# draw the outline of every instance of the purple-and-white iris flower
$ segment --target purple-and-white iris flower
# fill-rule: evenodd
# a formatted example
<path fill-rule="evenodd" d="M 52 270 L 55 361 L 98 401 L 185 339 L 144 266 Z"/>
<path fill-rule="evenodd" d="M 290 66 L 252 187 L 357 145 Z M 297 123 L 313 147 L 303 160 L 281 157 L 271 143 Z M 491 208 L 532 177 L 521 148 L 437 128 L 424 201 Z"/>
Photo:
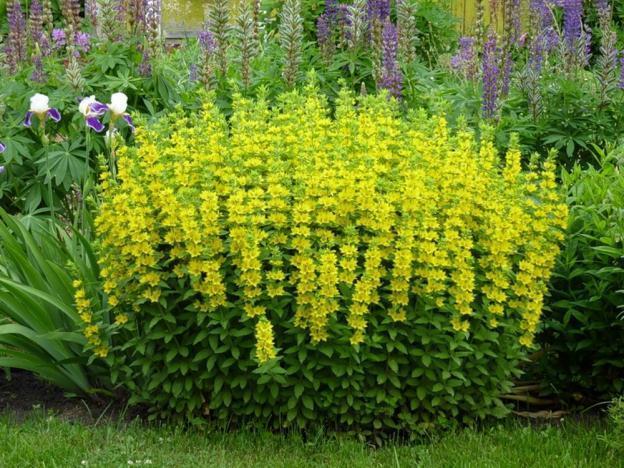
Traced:
<path fill-rule="evenodd" d="M 135 127 L 130 116 L 126 111 L 127 109 L 127 105 L 128 97 L 123 93 L 119 92 L 115 93 L 111 96 L 111 101 L 108 107 L 111 113 L 111 119 L 113 122 L 119 118 L 123 119 L 134 132 Z"/>
<path fill-rule="evenodd" d="M 99 133 L 103 131 L 105 127 L 100 119 L 108 110 L 108 106 L 96 100 L 95 96 L 88 97 L 84 97 L 79 104 L 79 111 L 84 115 L 86 126 Z"/>
<path fill-rule="evenodd" d="M 61 115 L 57 108 L 49 108 L 49 97 L 45 95 L 37 93 L 30 98 L 30 108 L 25 117 L 24 126 L 28 127 L 32 127 L 32 117 L 35 116 L 43 123 L 47 117 L 58 123 L 61 119 Z"/>

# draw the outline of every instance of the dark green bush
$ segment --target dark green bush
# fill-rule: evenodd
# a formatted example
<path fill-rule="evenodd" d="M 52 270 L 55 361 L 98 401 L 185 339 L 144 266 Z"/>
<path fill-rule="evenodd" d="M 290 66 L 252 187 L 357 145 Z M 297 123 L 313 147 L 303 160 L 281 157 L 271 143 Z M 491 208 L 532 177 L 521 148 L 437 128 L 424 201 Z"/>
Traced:
<path fill-rule="evenodd" d="M 562 251 L 552 280 L 550 310 L 546 315 L 542 337 L 547 355 L 542 364 L 546 379 L 556 391 L 564 395 L 577 392 L 599 398 L 612 397 L 624 390 L 624 177 L 621 164 L 612 159 L 604 162 L 600 169 L 575 167 L 571 172 L 563 174 L 563 179 L 568 188 L 568 200 L 570 207 L 570 218 L 567 243 Z"/>

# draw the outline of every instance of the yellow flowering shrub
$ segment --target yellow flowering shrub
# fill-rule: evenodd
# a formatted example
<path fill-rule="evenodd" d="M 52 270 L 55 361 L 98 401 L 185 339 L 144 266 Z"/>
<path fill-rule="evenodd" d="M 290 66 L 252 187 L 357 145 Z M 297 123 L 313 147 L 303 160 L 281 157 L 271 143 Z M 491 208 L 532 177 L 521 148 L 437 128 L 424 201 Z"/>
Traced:
<path fill-rule="evenodd" d="M 508 390 L 539 323 L 543 299 L 567 214 L 555 183 L 554 165 L 550 160 L 523 173 L 516 142 L 501 159 L 486 131 L 479 143 L 471 131 L 450 132 L 443 117 L 429 118 L 419 113 L 403 119 L 385 96 L 357 98 L 342 91 L 333 115 L 312 84 L 303 92 L 284 95 L 273 110 L 262 98 L 255 101 L 236 96 L 230 121 L 226 121 L 209 98 L 194 116 L 178 110 L 149 127 L 136 129 L 137 146 L 119 151 L 117 178 L 105 177 L 101 184 L 103 201 L 96 223 L 100 249 L 101 276 L 109 307 L 99 322 L 89 314 L 85 333 L 105 335 L 115 376 L 130 390 L 134 401 L 148 403 L 162 415 L 274 418 L 275 424 L 301 424 L 327 417 L 347 426 L 417 428 L 460 415 L 467 420 L 506 412 L 497 396 Z"/>

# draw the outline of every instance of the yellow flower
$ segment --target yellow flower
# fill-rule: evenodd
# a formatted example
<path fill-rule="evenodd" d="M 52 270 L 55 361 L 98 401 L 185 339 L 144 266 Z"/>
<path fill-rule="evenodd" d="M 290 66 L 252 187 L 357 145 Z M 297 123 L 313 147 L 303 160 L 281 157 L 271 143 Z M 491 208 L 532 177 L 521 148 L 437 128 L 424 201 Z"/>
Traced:
<path fill-rule="evenodd" d="M 256 325 L 255 333 L 256 341 L 256 355 L 259 362 L 264 363 L 276 357 L 277 353 L 274 344 L 273 328 L 270 322 L 266 320 L 260 320 Z"/>
<path fill-rule="evenodd" d="M 128 322 L 128 317 L 127 315 L 122 313 L 115 316 L 115 323 L 118 325 L 123 325 Z"/>

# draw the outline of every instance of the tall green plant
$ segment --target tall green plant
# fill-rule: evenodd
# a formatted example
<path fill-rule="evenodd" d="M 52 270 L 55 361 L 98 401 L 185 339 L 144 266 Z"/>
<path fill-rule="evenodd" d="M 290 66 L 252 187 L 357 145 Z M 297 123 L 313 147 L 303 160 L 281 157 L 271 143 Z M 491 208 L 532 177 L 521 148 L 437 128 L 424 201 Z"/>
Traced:
<path fill-rule="evenodd" d="M 28 229 L 24 222 L 0 210 L 0 367 L 23 369 L 31 372 L 52 383 L 70 391 L 87 392 L 92 388 L 96 376 L 102 369 L 95 365 L 88 366 L 88 357 L 83 350 L 86 341 L 81 332 L 81 321 L 74 306 L 72 270 L 86 282 L 94 282 L 98 271 L 89 242 L 78 233 L 68 234 L 54 225 L 36 222 Z"/>
<path fill-rule="evenodd" d="M 550 310 L 547 314 L 542 339 L 546 352 L 543 370 L 549 384 L 564 397 L 577 392 L 588 397 L 607 398 L 616 396 L 624 390 L 624 238 L 624 178 L 621 165 L 612 159 L 603 161 L 601 168 L 582 169 L 578 164 L 572 171 L 563 173 L 563 181 L 567 185 L 570 214 L 567 243 L 561 254 L 552 280 Z"/>

